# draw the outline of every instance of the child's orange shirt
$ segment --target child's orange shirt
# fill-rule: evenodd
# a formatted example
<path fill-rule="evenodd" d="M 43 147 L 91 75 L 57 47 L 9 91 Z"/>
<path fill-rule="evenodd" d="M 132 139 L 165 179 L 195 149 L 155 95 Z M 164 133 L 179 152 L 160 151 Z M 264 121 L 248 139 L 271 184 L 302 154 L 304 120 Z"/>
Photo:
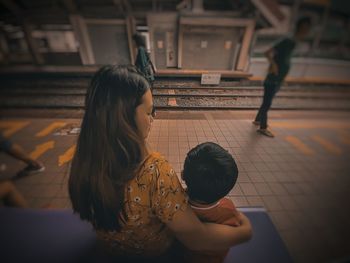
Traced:
<path fill-rule="evenodd" d="M 240 217 L 239 213 L 231 200 L 227 198 L 223 198 L 214 205 L 210 207 L 200 208 L 202 207 L 191 206 L 193 210 L 202 222 L 208 222 L 221 224 L 233 226 L 240 226 Z M 186 262 L 195 263 L 222 263 L 228 251 L 224 249 L 223 251 L 213 252 L 207 252 L 185 251 L 185 258 Z"/>

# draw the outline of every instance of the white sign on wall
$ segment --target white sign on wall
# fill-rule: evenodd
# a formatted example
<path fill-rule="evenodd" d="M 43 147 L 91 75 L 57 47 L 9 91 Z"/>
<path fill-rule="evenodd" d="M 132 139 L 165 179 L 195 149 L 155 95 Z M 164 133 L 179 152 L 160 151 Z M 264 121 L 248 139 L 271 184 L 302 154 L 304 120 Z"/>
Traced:
<path fill-rule="evenodd" d="M 77 45 L 75 39 L 75 37 L 73 31 L 47 31 L 45 32 L 49 47 L 51 52 L 77 52 Z"/>
<path fill-rule="evenodd" d="M 221 74 L 217 73 L 205 73 L 201 75 L 201 84 L 204 85 L 219 85 L 220 83 L 221 78 Z"/>

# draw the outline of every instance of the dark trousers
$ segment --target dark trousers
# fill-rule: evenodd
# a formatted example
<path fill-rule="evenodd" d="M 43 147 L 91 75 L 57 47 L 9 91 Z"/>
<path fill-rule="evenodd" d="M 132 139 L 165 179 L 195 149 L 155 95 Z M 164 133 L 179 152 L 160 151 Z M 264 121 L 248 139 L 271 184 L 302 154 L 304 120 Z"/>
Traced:
<path fill-rule="evenodd" d="M 256 116 L 255 121 L 259 121 L 260 123 L 260 127 L 261 129 L 265 129 L 267 128 L 267 124 L 268 112 L 271 106 L 273 98 L 280 88 L 281 84 L 281 81 L 277 78 L 279 77 L 272 75 L 274 74 L 269 74 L 265 80 L 264 83 L 264 92 L 263 101 L 261 106 Z"/>

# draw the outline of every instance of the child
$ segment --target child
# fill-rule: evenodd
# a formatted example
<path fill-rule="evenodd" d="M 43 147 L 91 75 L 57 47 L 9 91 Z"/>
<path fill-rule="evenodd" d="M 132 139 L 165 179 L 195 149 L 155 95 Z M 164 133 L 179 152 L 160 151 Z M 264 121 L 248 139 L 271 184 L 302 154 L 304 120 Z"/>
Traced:
<path fill-rule="evenodd" d="M 225 197 L 231 190 L 235 184 L 238 176 L 238 171 L 236 163 L 230 153 L 217 144 L 210 142 L 199 144 L 199 145 L 189 151 L 185 160 L 182 178 L 186 182 L 190 205 L 200 220 L 204 222 L 210 222 L 234 226 L 240 226 L 240 214 L 236 209 L 231 200 Z M 197 252 L 185 250 L 184 255 L 186 262 L 200 262 L 202 263 L 206 262 L 215 263 L 223 262 L 228 251 L 208 252 Z"/>

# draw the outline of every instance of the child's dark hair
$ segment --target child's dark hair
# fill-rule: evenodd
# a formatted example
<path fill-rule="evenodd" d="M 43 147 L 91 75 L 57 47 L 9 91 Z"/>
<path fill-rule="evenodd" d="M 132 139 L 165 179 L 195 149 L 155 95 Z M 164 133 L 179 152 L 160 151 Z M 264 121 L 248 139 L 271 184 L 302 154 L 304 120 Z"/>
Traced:
<path fill-rule="evenodd" d="M 183 174 L 183 180 L 186 182 L 189 198 L 195 201 L 202 203 L 209 204 L 219 200 L 229 193 L 235 184 L 238 176 L 238 168 L 231 154 L 219 145 L 211 142 L 206 142 L 198 145 L 189 151 L 185 160 Z"/>
<path fill-rule="evenodd" d="M 311 18 L 306 16 L 307 17 L 303 17 L 299 18 L 296 24 L 296 31 L 299 31 L 302 26 L 305 25 L 311 26 Z"/>

